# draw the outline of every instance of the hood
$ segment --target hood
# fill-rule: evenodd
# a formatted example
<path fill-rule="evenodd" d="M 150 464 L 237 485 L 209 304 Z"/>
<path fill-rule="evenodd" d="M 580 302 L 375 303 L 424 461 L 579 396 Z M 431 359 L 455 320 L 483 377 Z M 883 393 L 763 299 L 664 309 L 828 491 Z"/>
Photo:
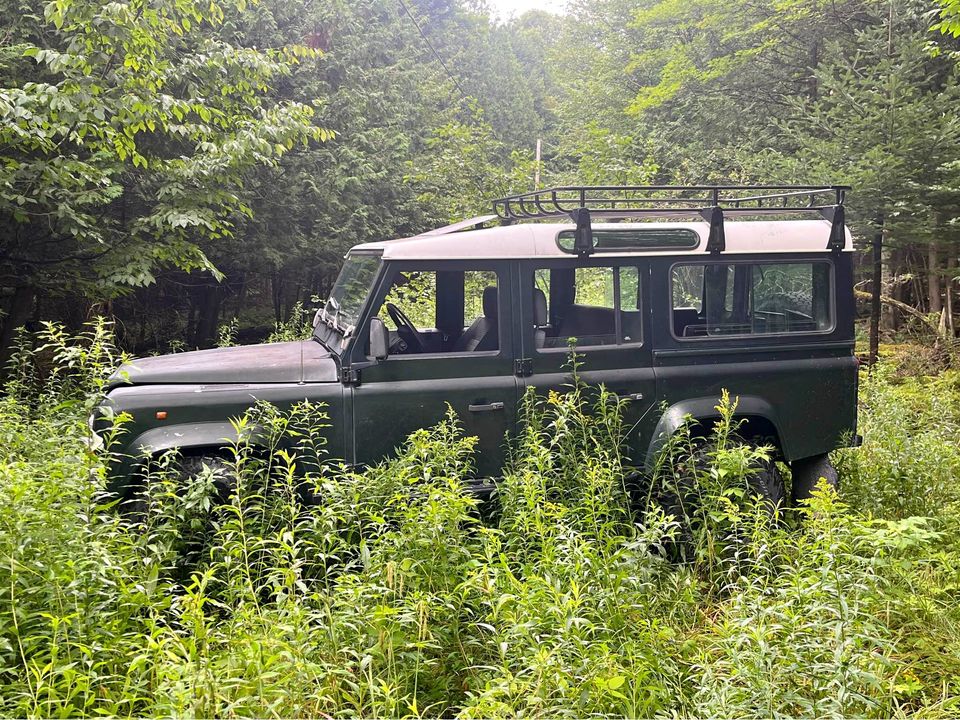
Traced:
<path fill-rule="evenodd" d="M 128 384 L 206 384 L 331 382 L 337 379 L 336 364 L 327 350 L 315 340 L 299 341 L 219 348 L 135 359 L 118 370 L 110 380 L 110 388 Z"/>

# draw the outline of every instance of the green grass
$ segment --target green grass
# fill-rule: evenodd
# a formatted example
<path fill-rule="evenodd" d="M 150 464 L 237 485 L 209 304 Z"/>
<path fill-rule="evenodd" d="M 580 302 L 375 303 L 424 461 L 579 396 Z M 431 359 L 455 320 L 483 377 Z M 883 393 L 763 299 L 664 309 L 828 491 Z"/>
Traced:
<path fill-rule="evenodd" d="M 955 442 L 960 393 L 956 375 L 904 379 L 882 368 L 862 384 L 864 448 L 841 452 L 842 492 L 824 489 L 807 508 L 775 518 L 743 489 L 763 451 L 738 447 L 727 437 L 735 424 L 728 418 L 716 429 L 717 445 L 697 471 L 698 498 L 689 518 L 667 517 L 657 505 L 638 507 L 621 465 L 619 401 L 602 390 L 575 385 L 567 393 L 525 402 L 525 420 L 492 517 L 461 491 L 472 462 L 473 440 L 461 434 L 456 418 L 413 434 L 396 458 L 360 473 L 335 465 L 323 454 L 324 408 L 303 404 L 286 413 L 258 405 L 237 422 L 238 439 L 225 462 L 183 481 L 171 456 L 154 463 L 136 514 L 119 514 L 106 494 L 104 458 L 87 453 L 85 416 L 116 356 L 102 326 L 76 342 L 50 328 L 41 351 L 22 351 L 16 375 L 0 405 L 0 714 L 12 716 L 168 715 L 211 716 L 652 716 L 957 717 L 960 674 L 960 511 L 955 496 L 960 470 Z M 667 483 L 691 452 L 680 437 L 652 487 Z M 257 452 L 245 442 L 255 424 L 269 429 L 269 452 Z M 233 488 L 226 503 L 215 502 L 223 483 Z"/>

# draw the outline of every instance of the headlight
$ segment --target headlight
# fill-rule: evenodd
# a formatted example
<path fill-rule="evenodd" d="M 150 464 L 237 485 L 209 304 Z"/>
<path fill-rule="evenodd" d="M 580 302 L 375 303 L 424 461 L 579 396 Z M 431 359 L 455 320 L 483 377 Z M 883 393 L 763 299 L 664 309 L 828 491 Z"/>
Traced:
<path fill-rule="evenodd" d="M 89 435 L 84 439 L 84 443 L 91 452 L 100 451 L 105 445 L 103 440 L 98 434 L 95 426 L 97 418 L 97 408 L 89 415 L 87 423 L 89 431 Z"/>

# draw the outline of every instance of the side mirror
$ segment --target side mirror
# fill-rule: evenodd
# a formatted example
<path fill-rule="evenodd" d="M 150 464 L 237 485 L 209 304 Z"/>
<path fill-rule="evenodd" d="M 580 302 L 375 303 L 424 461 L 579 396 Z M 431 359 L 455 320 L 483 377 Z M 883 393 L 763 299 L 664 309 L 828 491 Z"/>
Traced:
<path fill-rule="evenodd" d="M 384 322 L 379 317 L 371 318 L 369 332 L 369 354 L 377 360 L 385 360 L 389 355 L 389 332 Z"/>

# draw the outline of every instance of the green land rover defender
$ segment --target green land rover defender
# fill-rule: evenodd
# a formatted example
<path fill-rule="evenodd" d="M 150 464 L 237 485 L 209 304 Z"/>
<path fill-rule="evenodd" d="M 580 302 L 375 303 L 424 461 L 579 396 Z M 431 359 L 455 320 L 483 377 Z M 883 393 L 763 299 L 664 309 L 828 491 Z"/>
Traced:
<path fill-rule="evenodd" d="M 711 424 L 723 388 L 739 398 L 740 435 L 749 441 L 774 446 L 779 460 L 792 466 L 794 498 L 806 496 L 819 478 L 836 479 L 826 454 L 857 439 L 857 361 L 854 352 L 852 242 L 844 221 L 844 187 L 560 187 L 497 200 L 493 213 L 410 237 L 352 247 L 329 298 L 317 315 L 310 340 L 216 349 L 137 359 L 116 374 L 103 405 L 130 414 L 114 470 L 116 488 L 131 493 L 145 458 L 176 448 L 186 457 L 216 457 L 234 432 L 230 421 L 259 400 L 284 408 L 304 400 L 325 405 L 329 418 L 327 450 L 347 463 L 372 464 L 388 455 L 413 431 L 441 422 L 449 405 L 477 444 L 476 479 L 497 477 L 505 458 L 505 437 L 516 427 L 520 399 L 530 385 L 543 393 L 569 383 L 569 343 L 583 356 L 581 378 L 626 398 L 627 451 L 636 466 L 650 465 L 658 447 L 690 417 Z M 95 431 L 105 420 L 92 418 Z"/>

